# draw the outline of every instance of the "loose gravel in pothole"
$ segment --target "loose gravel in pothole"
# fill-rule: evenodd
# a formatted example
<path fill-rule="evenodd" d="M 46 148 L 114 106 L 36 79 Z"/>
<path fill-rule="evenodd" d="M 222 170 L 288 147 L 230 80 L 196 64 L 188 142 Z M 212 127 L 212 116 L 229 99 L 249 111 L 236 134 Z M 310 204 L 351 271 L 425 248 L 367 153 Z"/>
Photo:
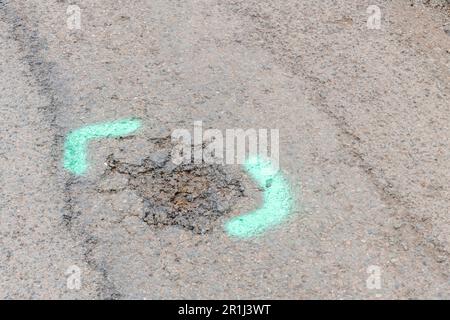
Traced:
<path fill-rule="evenodd" d="M 151 152 L 149 156 L 141 160 L 139 164 L 126 163 L 116 159 L 111 155 L 107 160 L 108 169 L 105 174 L 110 175 L 119 173 L 128 177 L 128 188 L 133 189 L 143 199 L 144 207 L 144 220 L 148 225 L 158 228 L 174 225 L 201 234 L 211 231 L 217 223 L 218 218 L 229 212 L 233 204 L 244 195 L 244 189 L 240 175 L 226 167 L 218 165 L 200 164 L 188 164 L 176 165 L 172 163 L 170 156 L 171 145 L 169 138 L 159 140 L 155 145 L 158 149 Z"/>

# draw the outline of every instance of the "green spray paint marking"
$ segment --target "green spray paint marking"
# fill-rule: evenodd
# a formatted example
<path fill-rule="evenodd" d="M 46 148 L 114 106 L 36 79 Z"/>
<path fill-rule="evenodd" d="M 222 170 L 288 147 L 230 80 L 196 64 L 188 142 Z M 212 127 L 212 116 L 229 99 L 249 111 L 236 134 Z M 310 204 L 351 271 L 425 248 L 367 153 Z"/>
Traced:
<path fill-rule="evenodd" d="M 88 167 L 87 152 L 89 142 L 94 139 L 109 138 L 116 138 L 128 135 L 140 128 L 142 122 L 138 119 L 133 118 L 129 119 L 124 119 L 116 121 L 86 126 L 71 132 L 68 135 L 65 142 L 64 163 L 64 167 L 75 175 L 81 175 L 85 173 Z"/>
<path fill-rule="evenodd" d="M 264 203 L 263 207 L 247 214 L 236 217 L 232 219 L 225 224 L 225 229 L 229 235 L 241 238 L 249 238 L 255 236 L 280 223 L 287 218 L 293 207 L 293 200 L 288 182 L 283 176 L 281 172 L 274 167 L 269 160 L 255 156 L 248 159 L 245 164 L 245 169 L 259 185 L 264 191 L 263 197 Z"/>

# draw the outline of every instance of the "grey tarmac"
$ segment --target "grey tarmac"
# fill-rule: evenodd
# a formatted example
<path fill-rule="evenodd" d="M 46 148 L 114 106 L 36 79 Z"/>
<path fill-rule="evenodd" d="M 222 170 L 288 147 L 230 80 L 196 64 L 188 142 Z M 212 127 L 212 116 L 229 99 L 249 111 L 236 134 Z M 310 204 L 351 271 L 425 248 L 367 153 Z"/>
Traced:
<path fill-rule="evenodd" d="M 445 1 L 376 0 L 381 13 L 381 29 L 369 29 L 367 8 L 375 3 L 364 0 L 138 0 L 134 1 L 0 0 L 0 299 L 372 299 L 450 299 L 450 12 Z M 167 139 L 174 129 L 191 128 L 195 121 L 202 121 L 205 129 L 259 128 L 280 129 L 280 167 L 293 189 L 296 205 L 289 220 L 254 239 L 241 240 L 229 237 L 221 226 L 228 219 L 261 206 L 262 192 L 239 166 L 170 168 L 167 164 Z M 63 167 L 64 139 L 70 131 L 87 125 L 131 117 L 141 118 L 143 125 L 139 131 L 125 138 L 94 141 L 89 146 L 90 169 L 85 176 L 74 176 Z M 70 5 L 80 8 L 80 29 L 69 29 Z"/>

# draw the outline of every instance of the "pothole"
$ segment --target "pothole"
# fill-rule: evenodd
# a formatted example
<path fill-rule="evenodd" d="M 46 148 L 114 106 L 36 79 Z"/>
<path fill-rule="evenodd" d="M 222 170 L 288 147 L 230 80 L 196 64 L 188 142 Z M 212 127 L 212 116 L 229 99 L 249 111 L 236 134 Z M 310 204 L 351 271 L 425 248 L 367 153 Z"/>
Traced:
<path fill-rule="evenodd" d="M 199 164 L 188 164 L 176 165 L 172 163 L 170 156 L 172 146 L 169 138 L 154 140 L 154 148 L 147 157 L 140 159 L 135 163 L 125 162 L 118 159 L 113 155 L 109 156 L 107 162 L 108 167 L 103 178 L 119 174 L 121 179 L 126 177 L 127 183 L 126 188 L 132 189 L 142 198 L 144 206 L 143 211 L 143 221 L 152 227 L 161 228 L 168 226 L 177 226 L 195 233 L 202 234 L 210 232 L 217 224 L 218 219 L 231 211 L 233 205 L 244 195 L 245 189 L 241 174 L 231 168 L 219 165 Z M 114 191 L 113 187 L 110 191 Z"/>

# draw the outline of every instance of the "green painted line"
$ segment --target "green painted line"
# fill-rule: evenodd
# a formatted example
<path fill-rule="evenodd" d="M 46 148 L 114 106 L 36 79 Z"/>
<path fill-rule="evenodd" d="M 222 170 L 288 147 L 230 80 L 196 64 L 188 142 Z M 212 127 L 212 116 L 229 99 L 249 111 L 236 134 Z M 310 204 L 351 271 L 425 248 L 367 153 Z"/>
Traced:
<path fill-rule="evenodd" d="M 130 134 L 141 127 L 141 121 L 135 118 L 132 118 L 85 126 L 69 133 L 65 141 L 64 160 L 64 167 L 75 175 L 82 175 L 87 171 L 88 165 L 88 146 L 90 141 L 95 139 L 112 138 L 122 137 Z"/>
<path fill-rule="evenodd" d="M 253 179 L 257 182 L 264 192 L 263 197 L 264 204 L 261 208 L 251 212 L 231 219 L 225 225 L 225 229 L 228 235 L 240 238 L 251 238 L 283 222 L 289 215 L 293 208 L 293 199 L 288 181 L 284 177 L 281 172 L 274 167 L 269 160 L 254 156 L 247 160 L 244 167 Z"/>

